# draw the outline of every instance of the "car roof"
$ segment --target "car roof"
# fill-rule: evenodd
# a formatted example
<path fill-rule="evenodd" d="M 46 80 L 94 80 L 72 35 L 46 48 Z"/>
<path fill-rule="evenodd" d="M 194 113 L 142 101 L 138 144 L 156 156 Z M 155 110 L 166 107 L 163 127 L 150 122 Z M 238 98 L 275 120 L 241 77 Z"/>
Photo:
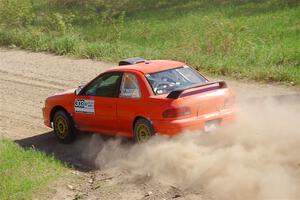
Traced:
<path fill-rule="evenodd" d="M 170 69 L 183 66 L 186 65 L 185 63 L 177 61 L 167 60 L 146 60 L 148 61 L 138 63 L 136 64 L 125 65 L 111 68 L 107 71 L 138 71 L 144 74 L 147 74 L 156 72 Z"/>

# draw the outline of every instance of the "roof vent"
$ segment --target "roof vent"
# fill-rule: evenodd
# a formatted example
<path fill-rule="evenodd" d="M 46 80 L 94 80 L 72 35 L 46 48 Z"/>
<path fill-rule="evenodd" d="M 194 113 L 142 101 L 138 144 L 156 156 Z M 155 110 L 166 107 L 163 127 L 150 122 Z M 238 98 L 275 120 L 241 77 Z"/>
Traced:
<path fill-rule="evenodd" d="M 128 65 L 130 65 L 140 63 L 145 62 L 145 59 L 140 57 L 132 57 L 134 58 L 129 58 L 122 60 L 119 62 L 119 66 Z"/>

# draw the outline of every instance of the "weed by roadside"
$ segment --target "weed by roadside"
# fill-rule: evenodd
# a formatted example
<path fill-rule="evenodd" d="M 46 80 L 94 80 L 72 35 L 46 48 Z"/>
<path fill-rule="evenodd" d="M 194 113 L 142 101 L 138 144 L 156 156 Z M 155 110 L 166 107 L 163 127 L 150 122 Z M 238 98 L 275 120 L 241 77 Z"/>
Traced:
<path fill-rule="evenodd" d="M 16 144 L 9 140 L 0 138 L 0 199 L 6 200 L 21 199 L 31 199 L 35 195 L 37 191 L 47 188 L 48 184 L 57 179 L 64 171 L 64 166 L 58 161 L 53 157 L 47 155 L 33 149 L 29 149 L 25 150 Z"/>
<path fill-rule="evenodd" d="M 3 5 L 0 9 L 0 46 L 19 47 L 36 51 L 46 51 L 62 55 L 70 55 L 107 61 L 116 61 L 124 57 L 139 56 L 151 59 L 175 59 L 185 61 L 200 70 L 215 75 L 221 75 L 270 82 L 282 82 L 300 85 L 300 48 L 299 1 L 295 0 L 230 1 L 216 0 L 211 1 L 203 0 L 198 1 L 194 0 L 183 1 L 173 0 L 146 1 L 126 0 L 118 1 L 96 0 L 86 0 L 82 1 L 74 0 L 63 1 L 51 0 L 24 0 L 17 5 L 20 0 L 0 0 Z M 15 4 L 21 12 L 17 14 L 11 9 Z"/>

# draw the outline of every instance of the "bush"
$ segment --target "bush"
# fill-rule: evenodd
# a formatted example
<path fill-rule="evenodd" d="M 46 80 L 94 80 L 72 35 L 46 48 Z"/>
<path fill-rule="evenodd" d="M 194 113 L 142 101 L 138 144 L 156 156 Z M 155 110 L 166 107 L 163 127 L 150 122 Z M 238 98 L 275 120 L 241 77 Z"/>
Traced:
<path fill-rule="evenodd" d="M 50 51 L 59 55 L 72 54 L 76 54 L 79 48 L 79 41 L 74 38 L 75 37 L 66 36 L 65 37 L 57 38 L 58 39 L 53 39 L 51 44 L 50 45 Z"/>
<path fill-rule="evenodd" d="M 35 17 L 30 26 L 22 27 L 9 27 L 0 26 L 0 45 L 9 46 L 16 46 L 37 51 L 42 50 L 48 51 L 58 54 L 71 54 L 84 57 L 109 61 L 115 61 L 126 57 L 141 56 L 151 59 L 171 59 L 184 61 L 206 72 L 218 75 L 226 75 L 238 78 L 250 78 L 255 80 L 278 81 L 292 82 L 300 85 L 299 30 L 299 0 L 188 0 L 184 1 L 178 0 L 23 0 L 0 0 L 5 6 L 0 9 L 6 11 L 0 13 L 2 17 L 12 9 L 13 2 L 27 3 L 29 7 L 24 6 L 33 12 Z M 29 21 L 22 22 L 21 13 L 16 16 L 5 18 L 8 25 L 12 23 L 8 19 L 13 18 L 12 22 L 23 26 Z M 30 7 L 29 1 L 33 2 L 34 8 Z"/>
<path fill-rule="evenodd" d="M 49 30 L 57 31 L 62 34 L 64 35 L 66 32 L 71 30 L 72 28 L 72 22 L 74 18 L 74 16 L 72 13 L 64 14 L 65 15 L 55 12 L 46 19 L 46 26 L 48 29 Z"/>
<path fill-rule="evenodd" d="M 30 0 L 0 0 L 0 24 L 5 24 L 3 25 L 12 27 L 10 26 L 16 27 L 25 26 L 32 23 L 33 20 L 35 16 L 33 9 L 32 1 Z"/>

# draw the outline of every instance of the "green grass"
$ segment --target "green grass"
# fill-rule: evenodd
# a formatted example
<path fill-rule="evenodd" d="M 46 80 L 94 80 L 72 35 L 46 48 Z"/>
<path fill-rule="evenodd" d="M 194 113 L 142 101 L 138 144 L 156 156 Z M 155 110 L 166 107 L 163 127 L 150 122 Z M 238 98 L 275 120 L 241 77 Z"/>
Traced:
<path fill-rule="evenodd" d="M 16 144 L 9 140 L 0 138 L 0 200 L 10 200 L 31 199 L 35 196 L 37 192 L 46 188 L 50 183 L 56 179 L 61 175 L 64 170 L 64 166 L 58 161 L 53 158 L 48 156 L 43 153 L 36 151 L 32 149 L 25 150 Z"/>
<path fill-rule="evenodd" d="M 203 0 L 169 1 L 163 0 L 139 1 L 135 0 L 123 1 L 115 1 L 99 0 L 95 2 L 104 2 L 106 6 L 100 7 L 91 3 L 80 5 L 73 0 L 73 4 L 66 4 L 59 3 L 49 4 L 47 0 L 23 0 L 22 2 L 31 2 L 30 6 L 26 5 L 22 7 L 24 11 L 23 17 L 12 17 L 18 15 L 11 11 L 6 13 L 11 13 L 2 19 L 2 26 L 0 26 L 0 46 L 15 46 L 36 51 L 46 51 L 61 55 L 69 55 L 115 62 L 122 58 L 134 56 L 139 56 L 151 59 L 172 59 L 184 61 L 204 72 L 214 75 L 221 75 L 270 82 L 282 82 L 300 85 L 300 10 L 299 1 L 295 0 Z M 118 7 L 116 2 L 125 2 Z M 103 9 L 98 12 L 97 7 Z M 142 3 L 136 5 L 137 1 Z M 7 16 L 12 16 L 9 20 Z M 12 0 L 17 2 L 21 0 Z"/>

